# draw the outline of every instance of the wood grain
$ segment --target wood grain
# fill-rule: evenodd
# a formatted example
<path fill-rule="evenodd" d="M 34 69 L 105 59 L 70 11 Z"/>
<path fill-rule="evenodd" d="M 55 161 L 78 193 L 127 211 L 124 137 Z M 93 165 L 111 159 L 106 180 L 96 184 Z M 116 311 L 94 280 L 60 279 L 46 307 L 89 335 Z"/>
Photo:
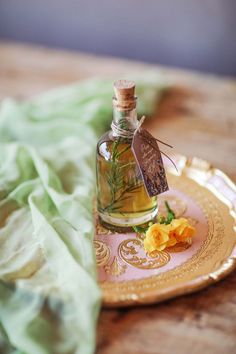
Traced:
<path fill-rule="evenodd" d="M 209 75 L 151 65 L 118 59 L 104 58 L 78 53 L 52 50 L 12 43 L 0 42 L 0 99 L 10 96 L 20 99 L 24 99 L 53 87 L 70 83 L 77 80 L 95 76 L 105 76 L 113 79 L 120 78 L 123 74 L 141 72 L 145 70 L 156 70 L 169 83 L 170 87 L 164 95 L 153 119 L 148 122 L 148 127 L 151 132 L 161 139 L 175 146 L 175 151 L 191 156 L 196 156 L 204 158 L 227 173 L 236 181 L 236 80 L 229 78 L 221 78 Z M 236 353 L 236 274 L 232 273 L 227 279 L 196 294 L 185 296 L 157 305 L 139 308 L 116 310 L 103 310 L 99 320 L 97 354 L 168 354 L 172 353 L 191 354 L 208 353 L 206 354 Z"/>

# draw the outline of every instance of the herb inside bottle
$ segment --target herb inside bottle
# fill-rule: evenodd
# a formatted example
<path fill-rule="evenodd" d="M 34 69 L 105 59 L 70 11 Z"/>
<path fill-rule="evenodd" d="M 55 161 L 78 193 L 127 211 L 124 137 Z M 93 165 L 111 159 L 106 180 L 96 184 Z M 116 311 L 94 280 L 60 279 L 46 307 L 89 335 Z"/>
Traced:
<path fill-rule="evenodd" d="M 154 219 L 157 213 L 157 197 L 149 197 L 146 191 L 143 180 L 131 148 L 133 134 L 138 126 L 138 122 L 136 108 L 135 86 L 133 82 L 121 80 L 114 83 L 115 94 L 113 101 L 113 120 L 111 126 L 112 130 L 104 134 L 99 141 L 97 145 L 97 207 L 100 220 L 103 225 L 113 230 L 122 231 L 128 230 L 134 226 L 146 223 Z"/>

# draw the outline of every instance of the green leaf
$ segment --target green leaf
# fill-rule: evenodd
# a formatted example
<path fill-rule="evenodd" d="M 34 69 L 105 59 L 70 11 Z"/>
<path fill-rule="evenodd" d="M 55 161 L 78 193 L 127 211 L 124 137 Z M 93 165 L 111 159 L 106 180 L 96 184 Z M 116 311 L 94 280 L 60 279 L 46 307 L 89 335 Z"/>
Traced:
<path fill-rule="evenodd" d="M 133 230 L 137 233 L 142 233 L 140 234 L 145 233 L 146 233 L 149 227 L 135 226 L 133 226 Z"/>
<path fill-rule="evenodd" d="M 174 212 L 170 207 L 167 201 L 165 201 L 165 205 L 167 209 L 167 217 L 165 223 L 165 224 L 169 224 L 171 223 L 174 218 L 175 220 L 175 214 Z"/>

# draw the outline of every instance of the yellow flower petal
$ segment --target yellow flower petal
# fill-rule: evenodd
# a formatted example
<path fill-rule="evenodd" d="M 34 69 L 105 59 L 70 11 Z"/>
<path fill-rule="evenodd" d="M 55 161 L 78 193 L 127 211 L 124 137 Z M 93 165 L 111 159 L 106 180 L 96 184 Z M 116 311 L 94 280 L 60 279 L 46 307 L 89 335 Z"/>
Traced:
<path fill-rule="evenodd" d="M 151 225 L 147 231 L 146 234 L 144 241 L 144 246 L 145 250 L 149 253 L 155 250 L 163 250 L 166 246 L 166 244 L 169 240 L 169 232 L 170 228 L 169 225 L 160 224 L 156 223 L 156 224 Z"/>
<path fill-rule="evenodd" d="M 195 228 L 191 226 L 188 222 L 188 220 L 184 218 L 179 218 L 181 219 L 176 219 L 172 220 L 171 225 L 170 237 L 175 237 L 178 243 L 179 242 L 183 242 L 187 239 L 191 238 L 194 234 L 195 232 Z"/>
<path fill-rule="evenodd" d="M 164 250 L 166 247 L 170 247 L 174 246 L 177 242 L 186 242 L 191 239 L 195 232 L 195 228 L 189 224 L 187 219 L 183 218 L 173 219 L 170 225 L 156 223 L 150 226 L 147 231 L 144 241 L 144 247 L 145 251 L 149 254 L 155 250 L 160 251 Z"/>
<path fill-rule="evenodd" d="M 167 243 L 163 244 L 156 248 L 156 250 L 160 251 L 164 250 L 167 246 Z"/>
<path fill-rule="evenodd" d="M 177 242 L 176 238 L 174 236 L 170 236 L 169 241 L 167 243 L 167 247 L 171 247 L 175 245 Z"/>

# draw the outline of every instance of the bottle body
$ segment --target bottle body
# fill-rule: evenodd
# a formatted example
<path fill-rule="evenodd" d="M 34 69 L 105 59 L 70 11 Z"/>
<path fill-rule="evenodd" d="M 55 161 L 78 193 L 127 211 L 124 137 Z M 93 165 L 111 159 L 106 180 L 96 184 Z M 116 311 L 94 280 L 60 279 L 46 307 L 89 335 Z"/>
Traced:
<path fill-rule="evenodd" d="M 148 196 L 137 164 L 131 148 L 132 138 L 115 136 L 111 130 L 103 136 L 99 141 L 97 145 L 97 206 L 99 217 L 103 224 L 109 228 L 119 230 L 134 227 L 132 226 L 141 225 L 154 219 L 157 214 L 157 198 Z"/>
<path fill-rule="evenodd" d="M 115 96 L 113 98 L 113 120 L 111 126 L 112 130 L 106 133 L 99 141 L 97 145 L 97 159 L 96 163 L 97 185 L 97 208 L 100 220 L 102 224 L 110 229 L 120 231 L 128 231 L 134 226 L 141 225 L 154 219 L 157 213 L 157 197 L 150 198 L 146 191 L 143 180 L 131 148 L 134 133 L 139 126 L 139 122 L 137 118 L 135 89 L 135 85 L 132 81 L 120 80 L 114 83 Z"/>

